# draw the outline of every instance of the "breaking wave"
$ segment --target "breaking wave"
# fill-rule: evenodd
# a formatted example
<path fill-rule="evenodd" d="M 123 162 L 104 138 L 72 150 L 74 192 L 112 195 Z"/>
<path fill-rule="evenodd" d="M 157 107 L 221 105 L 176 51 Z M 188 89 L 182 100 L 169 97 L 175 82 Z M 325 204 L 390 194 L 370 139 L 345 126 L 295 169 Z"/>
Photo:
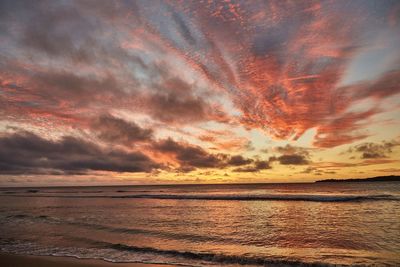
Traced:
<path fill-rule="evenodd" d="M 288 194 L 284 195 L 279 195 L 275 194 L 271 195 L 172 195 L 167 194 L 163 195 L 137 195 L 121 196 L 117 198 L 144 198 L 163 199 L 167 199 L 208 200 L 216 200 L 249 201 L 280 201 L 278 200 L 287 201 L 303 201 L 326 202 L 339 202 L 354 201 L 377 200 L 399 200 L 393 196 L 389 195 L 292 195 Z"/>
<path fill-rule="evenodd" d="M 277 259 L 252 256 L 238 255 L 230 255 L 217 253 L 207 252 L 196 252 L 188 251 L 168 250 L 160 249 L 149 247 L 144 247 L 130 246 L 122 244 L 105 243 L 101 242 L 108 248 L 123 251 L 129 251 L 143 253 L 149 253 L 159 255 L 171 256 L 181 258 L 199 261 L 203 261 L 215 263 L 220 264 L 224 264 L 268 266 L 307 266 L 311 267 L 330 266 L 335 266 L 330 264 L 315 262 L 308 263 L 300 261 L 295 260 L 283 259 Z"/>
<path fill-rule="evenodd" d="M 340 266 L 321 262 L 305 262 L 298 260 L 284 258 L 264 257 L 245 255 L 226 254 L 210 252 L 203 252 L 185 251 L 134 246 L 116 243 L 112 243 L 92 240 L 86 240 L 96 247 L 86 248 L 77 248 L 45 247 L 28 242 L 21 243 L 10 240 L 0 240 L 0 252 L 7 253 L 46 256 L 64 256 L 73 257 L 81 259 L 99 259 L 110 262 L 117 263 L 141 263 L 170 264 L 182 266 L 236 266 L 240 265 L 251 266 L 284 266 L 321 267 Z"/>

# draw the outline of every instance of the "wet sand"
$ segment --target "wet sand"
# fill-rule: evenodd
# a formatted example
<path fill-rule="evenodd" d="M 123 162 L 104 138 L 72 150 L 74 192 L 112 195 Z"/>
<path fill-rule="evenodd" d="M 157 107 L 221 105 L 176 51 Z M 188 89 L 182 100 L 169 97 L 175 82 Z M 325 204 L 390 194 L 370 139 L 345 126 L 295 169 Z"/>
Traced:
<path fill-rule="evenodd" d="M 59 257 L 37 256 L 28 256 L 5 254 L 0 254 L 0 266 L 5 267 L 65 267 L 95 267 L 93 266 L 102 267 L 174 267 L 174 265 L 156 264 L 130 263 L 113 263 L 100 260 L 83 259 L 79 259 L 70 257 Z"/>

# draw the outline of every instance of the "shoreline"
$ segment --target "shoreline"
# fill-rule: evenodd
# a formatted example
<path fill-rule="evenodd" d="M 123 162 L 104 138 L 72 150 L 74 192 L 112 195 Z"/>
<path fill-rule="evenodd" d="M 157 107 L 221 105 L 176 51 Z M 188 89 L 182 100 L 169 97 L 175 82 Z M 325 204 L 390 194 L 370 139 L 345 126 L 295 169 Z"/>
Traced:
<path fill-rule="evenodd" d="M 28 266 L 33 267 L 96 267 L 94 266 L 101 267 L 177 267 L 177 265 L 163 264 L 141 263 L 114 263 L 99 259 L 81 259 L 73 257 L 57 256 L 40 256 L 28 255 L 12 254 L 0 253 L 0 262 L 2 267 L 24 267 Z"/>

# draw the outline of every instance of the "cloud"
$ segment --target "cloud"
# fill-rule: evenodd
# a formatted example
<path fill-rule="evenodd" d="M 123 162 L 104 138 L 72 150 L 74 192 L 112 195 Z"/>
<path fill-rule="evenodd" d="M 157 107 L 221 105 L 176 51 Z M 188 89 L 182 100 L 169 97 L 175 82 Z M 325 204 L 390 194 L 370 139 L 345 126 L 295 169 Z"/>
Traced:
<path fill-rule="evenodd" d="M 74 107 L 79 107 L 86 104 L 97 101 L 101 102 L 106 99 L 121 96 L 123 93 L 115 77 L 108 75 L 104 77 L 93 77 L 81 76 L 76 72 L 54 71 L 49 71 L 35 74 L 30 81 L 39 91 L 49 93 L 50 97 L 50 100 L 59 101 L 59 102 L 67 100 L 69 104 L 74 104 Z"/>
<path fill-rule="evenodd" d="M 174 159 L 179 165 L 179 169 L 183 169 L 192 171 L 196 168 L 224 168 L 228 167 L 237 166 L 247 165 L 254 162 L 257 168 L 261 169 L 269 167 L 264 163 L 260 161 L 255 161 L 252 159 L 246 158 L 241 155 L 231 155 L 220 153 L 216 154 L 210 153 L 205 150 L 199 146 L 197 146 L 182 142 L 178 142 L 170 138 L 154 142 L 152 146 L 155 151 L 163 154 L 167 154 L 172 155 Z"/>
<path fill-rule="evenodd" d="M 353 59 L 363 50 L 370 49 L 363 39 L 365 31 L 379 33 L 380 27 L 366 27 L 377 14 L 371 11 L 368 5 L 364 6 L 320 3 L 316 4 L 303 2 L 289 3 L 264 3 L 256 1 L 251 4 L 241 3 L 233 4 L 234 8 L 228 3 L 223 2 L 201 6 L 191 1 L 172 8 L 182 12 L 181 16 L 189 20 L 184 25 L 190 25 L 192 37 L 196 39 L 195 43 L 180 46 L 175 37 L 159 27 L 155 27 L 168 48 L 173 47 L 172 51 L 185 61 L 217 89 L 225 91 L 241 114 L 240 121 L 245 127 L 261 129 L 278 139 L 297 139 L 311 128 L 317 129 L 317 138 L 313 145 L 320 147 L 334 147 L 366 138 L 368 134 L 359 130 L 365 127 L 363 122 L 384 110 L 371 108 L 370 112 L 349 112 L 349 109 L 359 101 L 374 96 L 392 96 L 400 91 L 395 82 L 396 74 L 389 74 L 388 69 L 372 85 L 360 86 L 355 85 L 344 87 L 341 83 Z M 378 12 L 382 18 L 390 11 L 390 5 L 386 5 Z M 161 20 L 169 21 L 167 16 Z M 370 77 L 366 73 L 365 80 Z M 383 85 L 383 91 L 378 90 Z"/>
<path fill-rule="evenodd" d="M 139 30 L 143 26 L 138 12 L 139 8 L 136 3 L 121 3 L 117 4 L 103 2 L 94 4 L 87 1 L 76 3 L 55 3 L 47 0 L 35 5 L 28 1 L 17 3 L 10 1 L 2 2 L 4 15 L 0 19 L 7 27 L 5 47 L 13 47 L 17 52 L 5 55 L 3 69 L 7 69 L 8 76 L 5 82 L 23 89 L 17 92 L 11 88 L 10 94 L 0 95 L 0 102 L 6 102 L 10 112 L 25 117 L 33 114 L 37 117 L 56 120 L 62 117 L 81 117 L 80 114 L 87 114 L 90 109 L 92 113 L 99 109 L 106 112 L 116 108 L 124 108 L 137 113 L 145 113 L 154 119 L 167 123 L 190 123 L 211 120 L 226 121 L 227 119 L 221 107 L 215 103 L 209 103 L 208 98 L 200 94 L 194 83 L 178 78 L 171 65 L 162 59 L 157 60 L 129 49 L 123 44 L 131 42 L 130 31 Z M 182 28 L 185 19 L 176 14 L 176 25 Z M 157 54 L 159 49 L 146 48 Z M 12 19 L 16 14 L 20 19 Z M 124 25 L 131 25 L 127 29 Z"/>
<path fill-rule="evenodd" d="M 163 153 L 172 154 L 181 166 L 185 167 L 204 168 L 215 168 L 224 166 L 225 162 L 226 156 L 221 154 L 210 154 L 200 147 L 182 143 L 179 143 L 170 138 L 154 143 L 153 147 L 155 150 Z"/>
<path fill-rule="evenodd" d="M 0 94 L 0 101 L 5 103 L 4 110 L 24 118 L 28 116 L 57 120 L 64 118 L 72 119 L 76 122 L 81 121 L 86 121 L 90 114 L 94 116 L 111 110 L 120 109 L 129 110 L 134 113 L 148 115 L 154 120 L 170 124 L 184 124 L 202 122 L 212 120 L 223 122 L 228 120 L 222 108 L 205 100 L 206 96 L 195 95 L 195 90 L 194 86 L 178 78 L 170 78 L 168 74 L 162 74 L 159 82 L 151 84 L 152 90 L 140 90 L 130 87 L 126 88 L 126 81 L 122 81 L 117 78 L 117 74 L 109 73 L 97 73 L 93 75 L 83 75 L 75 71 L 71 72 L 63 70 L 45 70 L 27 75 L 26 71 L 19 68 L 9 77 L 3 77 L 0 81 L 4 89 L 4 94 Z M 137 85 L 134 79 L 130 81 Z"/>
<path fill-rule="evenodd" d="M 345 114 L 320 126 L 318 130 L 317 134 L 314 140 L 313 144 L 318 147 L 327 148 L 335 147 L 340 145 L 352 143 L 356 141 L 361 140 L 369 136 L 368 134 L 361 132 L 356 132 L 366 126 L 369 118 L 380 112 L 375 108 L 369 110 L 364 112 L 354 113 L 355 112 Z"/>
<path fill-rule="evenodd" d="M 309 149 L 303 147 L 293 146 L 289 144 L 285 145 L 287 146 L 279 146 L 274 148 L 274 152 L 275 151 L 281 154 L 288 155 L 296 154 L 301 155 L 305 157 L 309 157 L 310 155 Z"/>
<path fill-rule="evenodd" d="M 273 156 L 269 158 L 269 162 L 278 162 L 283 165 L 305 165 L 310 163 L 309 159 L 311 155 L 310 154 L 310 149 L 302 147 L 295 146 L 288 144 L 285 146 L 278 146 L 273 148 L 273 151 L 283 154 L 279 156 Z"/>
<path fill-rule="evenodd" d="M 329 170 L 321 169 L 314 167 L 309 166 L 301 172 L 299 173 L 305 174 L 303 173 L 308 174 L 318 175 L 329 174 L 335 174 L 337 173 L 336 170 Z"/>
<path fill-rule="evenodd" d="M 215 147 L 211 148 L 215 150 L 239 151 L 245 150 L 249 151 L 254 150 L 251 141 L 247 138 L 235 135 L 235 133 L 231 131 L 227 130 L 217 131 L 219 130 L 211 130 L 207 129 L 202 133 L 198 136 L 198 139 L 204 142 L 211 143 Z"/>
<path fill-rule="evenodd" d="M 400 143 L 396 140 L 393 140 L 389 141 L 384 141 L 380 143 L 365 142 L 351 147 L 348 150 L 349 154 L 354 152 L 360 154 L 362 159 L 373 159 L 386 158 L 388 154 L 392 153 L 393 152 L 393 148 L 400 145 Z"/>
<path fill-rule="evenodd" d="M 123 144 L 129 146 L 133 145 L 137 142 L 146 142 L 150 141 L 153 137 L 153 129 L 146 129 L 142 128 L 133 122 L 128 122 L 122 119 L 113 116 L 108 114 L 100 116 L 92 125 L 92 128 L 100 139 L 113 143 L 118 144 Z"/>
<path fill-rule="evenodd" d="M 269 169 L 271 168 L 269 162 L 269 161 L 260 160 L 256 160 L 255 162 L 254 160 L 254 164 L 247 166 L 236 168 L 232 170 L 235 172 L 258 172 L 261 170 Z"/>
<path fill-rule="evenodd" d="M 369 97 L 375 98 L 379 100 L 388 97 L 398 94 L 400 94 L 400 70 L 393 70 L 385 73 L 377 79 L 369 82 L 364 82 L 356 85 L 358 90 L 354 90 L 354 94 L 353 97 L 356 99 L 361 99 Z"/>
<path fill-rule="evenodd" d="M 335 87 L 352 52 L 353 41 L 348 27 L 338 27 L 342 22 L 333 14 L 321 18 L 318 14 L 323 7 L 315 9 L 303 3 L 293 4 L 292 9 L 304 11 L 296 14 L 294 19 L 300 24 L 293 24 L 288 21 L 287 5 L 272 4 L 273 8 L 280 20 L 270 22 L 271 27 L 257 27 L 258 22 L 249 19 L 257 9 L 251 9 L 244 5 L 239 5 L 243 12 L 249 16 L 240 21 L 236 15 L 229 20 L 221 21 L 232 15 L 224 3 L 220 3 L 221 11 L 219 16 L 203 22 L 207 32 L 207 36 L 213 36 L 213 43 L 225 45 L 226 51 L 233 51 L 240 55 L 240 62 L 232 62 L 233 54 L 222 58 L 216 58 L 220 53 L 214 46 L 214 58 L 206 63 L 207 73 L 212 73 L 215 67 L 220 71 L 214 83 L 225 84 L 237 107 L 243 114 L 241 122 L 251 128 L 259 128 L 276 137 L 282 139 L 291 137 L 298 138 L 308 129 L 319 126 L 329 119 L 332 115 L 344 113 L 347 103 L 341 104 L 343 98 L 335 93 Z M 267 4 L 263 15 L 265 19 L 269 18 L 270 10 Z M 321 42 L 321 50 L 314 44 Z M 321 59 L 325 57 L 324 64 L 320 64 Z M 254 27 L 257 31 L 246 30 Z M 235 31 L 239 27 L 245 30 Z M 245 43 L 239 40 L 250 40 Z M 208 13 L 201 16 L 208 17 Z M 228 60 L 232 64 L 225 64 Z M 247 26 L 238 26 L 242 23 Z"/>
<path fill-rule="evenodd" d="M 309 162 L 304 155 L 298 155 L 294 154 L 292 155 L 282 155 L 278 157 L 271 157 L 270 160 L 271 162 L 276 161 L 283 165 L 304 165 L 309 164 Z"/>
<path fill-rule="evenodd" d="M 124 2 L 118 4 L 101 1 L 93 5 L 92 1 L 70 2 L 57 2 L 44 0 L 39 3 L 33 3 L 30 1 L 21 1 L 17 2 L 4 0 L 2 3 L 3 16 L 1 16 L 5 31 L 8 35 L 14 39 L 16 46 L 20 46 L 33 57 L 41 57 L 45 56 L 52 60 L 65 60 L 80 64 L 82 63 L 91 64 L 103 62 L 110 62 L 111 57 L 122 59 L 123 58 L 129 58 L 129 54 L 125 52 L 116 45 L 104 38 L 105 34 L 110 28 L 111 21 L 122 23 L 124 17 L 128 12 L 135 13 L 135 10 L 128 11 L 127 7 Z M 114 40 L 118 40 L 117 35 L 113 35 Z M 18 19 L 14 19 L 17 15 Z"/>
<path fill-rule="evenodd" d="M 305 168 L 302 172 L 299 173 L 306 173 L 307 174 L 312 173 L 318 170 L 314 167 L 308 166 L 310 167 Z"/>
<path fill-rule="evenodd" d="M 112 75 L 88 76 L 80 75 L 76 72 L 72 72 L 53 70 L 36 72 L 28 75 L 25 70 L 18 68 L 13 75 L 9 76 L 5 75 L 0 80 L 4 90 L 0 97 L 0 101 L 4 103 L 4 114 L 0 116 L 5 117 L 11 113 L 16 120 L 30 118 L 50 121 L 55 124 L 71 124 L 78 125 L 82 123 L 86 123 L 87 119 L 90 115 L 95 116 L 103 109 L 110 107 L 110 103 L 123 105 L 119 99 L 127 99 L 126 95 L 122 90 L 117 80 Z"/>
<path fill-rule="evenodd" d="M 104 149 L 93 143 L 74 137 L 66 136 L 58 140 L 48 140 L 28 132 L 20 132 L 0 137 L 0 173 L 17 175 L 24 174 L 85 174 L 89 171 L 133 172 L 149 172 L 161 166 L 140 152 L 127 152 L 122 150 L 112 149 Z"/>
<path fill-rule="evenodd" d="M 228 164 L 234 166 L 238 166 L 245 165 L 249 164 L 253 162 L 253 160 L 244 158 L 244 157 L 240 155 L 235 155 L 237 156 L 233 156 L 229 159 Z"/>
<path fill-rule="evenodd" d="M 376 169 L 375 171 L 390 173 L 400 173 L 400 168 L 387 168 L 383 169 Z"/>
<path fill-rule="evenodd" d="M 352 163 L 354 162 L 327 162 L 329 161 L 321 162 L 314 162 L 313 161 L 312 166 L 319 169 L 332 168 L 339 168 L 360 167 L 373 165 L 386 164 L 399 162 L 399 160 L 393 159 L 365 159 L 365 160 L 358 162 Z"/>
<path fill-rule="evenodd" d="M 264 169 L 269 168 L 266 162 L 246 158 L 241 155 L 231 155 L 220 153 L 216 154 L 210 153 L 198 146 L 183 142 L 177 142 L 170 138 L 156 140 L 151 129 L 142 128 L 135 123 L 126 121 L 108 114 L 104 114 L 93 120 L 87 129 L 89 134 L 98 137 L 98 141 L 105 142 L 103 145 L 72 136 L 64 136 L 56 140 L 48 140 L 29 132 L 16 132 L 3 135 L 0 139 L 0 145 L 2 149 L 0 156 L 3 160 L 1 164 L 2 174 L 86 174 L 90 171 L 135 172 L 153 172 L 159 169 L 167 169 L 180 172 L 188 172 L 203 168 L 222 168 L 246 165 L 254 163 L 256 169 Z M 143 152 L 135 151 L 137 143 L 139 144 Z M 121 148 L 115 149 L 120 144 Z M 167 165 L 172 162 L 176 164 Z"/>
<path fill-rule="evenodd" d="M 145 95 L 148 105 L 148 112 L 155 118 L 166 123 L 179 122 L 192 122 L 201 121 L 206 119 L 209 106 L 205 99 L 194 95 L 192 87 L 193 86 L 178 78 L 172 78 L 163 80 L 161 84 L 157 85 L 158 89 L 157 91 L 146 96 Z"/>
<path fill-rule="evenodd" d="M 261 129 L 278 139 L 298 139 L 307 129 L 316 128 L 317 134 L 314 145 L 320 147 L 332 147 L 360 140 L 369 135 L 361 130 L 365 120 L 384 110 L 373 109 L 369 112 L 348 113 L 349 108 L 360 100 L 373 97 L 376 101 L 399 93 L 399 71 L 395 68 L 387 69 L 375 80 L 342 86 L 341 82 L 352 59 L 370 47 L 361 39 L 366 33 L 380 32 L 380 26 L 375 24 L 376 19 L 393 14 L 391 4 L 383 5 L 379 12 L 375 12 L 367 5 L 332 3 L 284 3 L 255 1 L 251 3 L 232 3 L 222 2 L 207 4 L 188 1 L 179 5 L 160 2 L 150 4 L 146 2 L 94 3 L 89 1 L 57 3 L 48 0 L 35 5 L 28 1 L 3 1 L 3 22 L 7 31 L 4 46 L 12 51 L 5 57 L 12 63 L 23 62 L 30 72 L 22 74 L 25 79 L 34 76 L 41 93 L 27 97 L 31 92 L 24 92 L 24 102 L 39 106 L 43 114 L 56 113 L 46 102 L 44 96 L 51 95 L 52 101 L 64 104 L 65 109 L 86 105 L 108 109 L 119 107 L 148 115 L 164 123 L 189 124 L 213 120 L 225 123 L 233 121 L 241 123 L 244 127 Z M 229 100 L 239 117 L 229 117 L 222 107 Z M 215 94 L 224 95 L 225 99 L 213 99 L 202 92 L 204 88 Z M 31 56 L 39 63 L 27 67 Z M 48 84 L 57 91 L 44 90 Z M 70 69 L 81 69 L 79 75 Z M 108 85 L 108 90 L 100 90 L 104 85 Z M 48 66 L 57 66 L 57 72 Z M 18 21 L 11 18 L 18 15 Z"/>

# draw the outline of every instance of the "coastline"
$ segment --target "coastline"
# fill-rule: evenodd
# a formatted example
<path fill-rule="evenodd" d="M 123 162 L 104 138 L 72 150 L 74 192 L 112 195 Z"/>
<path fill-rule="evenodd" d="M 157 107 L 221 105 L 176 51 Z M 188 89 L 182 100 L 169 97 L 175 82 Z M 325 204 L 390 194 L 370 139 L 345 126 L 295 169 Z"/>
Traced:
<path fill-rule="evenodd" d="M 2 267 L 24 267 L 28 266 L 33 267 L 95 267 L 176 267 L 176 265 L 164 264 L 130 263 L 113 263 L 98 259 L 80 259 L 72 257 L 46 256 L 21 255 L 13 254 L 6 254 L 0 253 L 0 262 Z"/>
<path fill-rule="evenodd" d="M 364 182 L 400 182 L 400 176 L 396 175 L 391 175 L 387 176 L 380 176 L 365 178 L 360 178 L 340 179 L 330 179 L 318 180 L 314 182 L 316 183 L 352 183 L 357 182 L 355 183 Z"/>

